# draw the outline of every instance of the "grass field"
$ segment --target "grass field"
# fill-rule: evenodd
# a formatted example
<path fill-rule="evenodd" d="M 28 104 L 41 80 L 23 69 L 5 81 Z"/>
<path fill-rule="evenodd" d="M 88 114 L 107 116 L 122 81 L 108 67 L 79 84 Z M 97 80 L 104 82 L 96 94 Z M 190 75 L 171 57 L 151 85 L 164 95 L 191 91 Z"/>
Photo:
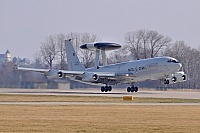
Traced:
<path fill-rule="evenodd" d="M 33 133 L 38 132 L 49 133 L 60 132 L 64 133 L 73 132 L 77 133 L 80 132 L 95 132 L 106 133 L 104 132 L 113 133 L 133 133 L 131 132 L 140 133 L 161 133 L 159 132 L 167 133 L 171 132 L 178 133 L 200 133 L 200 106 L 156 106 L 116 105 L 47 105 L 12 105 L 0 105 L 0 132 L 4 132 L 25 133 L 29 132 Z M 122 100 L 122 98 L 98 97 L 90 97 L 56 96 L 44 96 L 22 95 L 0 95 L 0 101 L 34 101 L 67 101 L 72 102 L 85 101 L 94 102 L 98 101 L 103 102 L 127 102 Z M 188 99 L 148 99 L 136 98 L 134 102 L 181 102 L 185 101 L 190 102 L 200 102 L 198 101 L 191 101 Z"/>
<path fill-rule="evenodd" d="M 42 132 L 46 133 L 55 132 L 61 132 L 65 133 L 70 132 L 105 132 L 114 133 L 118 132 L 121 133 L 123 132 L 128 133 L 137 132 L 135 133 L 143 132 L 152 133 L 156 132 L 158 133 L 163 132 L 170 133 L 168 132 L 181 133 L 183 132 L 188 133 L 200 133 L 200 106 L 123 106 L 125 105 L 117 106 L 103 106 L 105 105 L 97 106 L 94 105 L 90 106 L 86 105 L 74 106 L 70 105 L 64 106 L 43 106 L 21 105 L 0 105 L 0 132 L 18 132 L 22 133 L 29 132 Z"/>

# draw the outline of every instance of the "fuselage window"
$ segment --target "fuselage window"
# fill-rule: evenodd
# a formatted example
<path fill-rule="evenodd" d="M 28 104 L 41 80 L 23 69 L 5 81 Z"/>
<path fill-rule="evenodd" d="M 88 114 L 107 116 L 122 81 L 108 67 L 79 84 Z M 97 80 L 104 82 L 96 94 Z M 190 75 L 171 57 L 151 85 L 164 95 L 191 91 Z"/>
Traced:
<path fill-rule="evenodd" d="M 171 59 L 166 62 L 168 62 L 179 63 L 178 60 L 173 60 Z"/>

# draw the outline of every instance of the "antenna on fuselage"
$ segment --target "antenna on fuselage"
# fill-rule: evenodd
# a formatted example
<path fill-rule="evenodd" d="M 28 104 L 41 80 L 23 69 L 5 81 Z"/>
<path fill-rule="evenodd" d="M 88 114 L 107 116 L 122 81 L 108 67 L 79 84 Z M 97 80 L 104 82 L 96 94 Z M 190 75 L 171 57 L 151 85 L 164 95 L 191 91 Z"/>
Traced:
<path fill-rule="evenodd" d="M 101 51 L 102 59 L 103 66 L 106 66 L 107 64 L 106 52 L 105 51 L 113 50 L 121 48 L 121 45 L 116 43 L 108 42 L 95 42 L 97 43 L 92 43 L 84 44 L 79 47 L 82 49 L 86 49 L 95 51 L 96 55 L 95 53 L 95 61 L 94 68 L 97 68 L 98 70 L 99 66 L 99 61 L 100 53 Z"/>

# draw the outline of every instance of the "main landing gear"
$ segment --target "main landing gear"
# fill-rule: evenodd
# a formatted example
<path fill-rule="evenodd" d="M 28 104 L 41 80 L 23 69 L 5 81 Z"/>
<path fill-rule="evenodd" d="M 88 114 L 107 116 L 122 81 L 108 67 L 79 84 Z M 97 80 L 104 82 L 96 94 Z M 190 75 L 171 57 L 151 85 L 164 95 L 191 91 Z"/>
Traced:
<path fill-rule="evenodd" d="M 131 87 L 127 87 L 127 92 L 137 92 L 138 91 L 138 87 L 132 86 Z"/>
<path fill-rule="evenodd" d="M 112 91 L 112 87 L 110 86 L 105 85 L 107 86 L 102 86 L 101 89 L 102 92 L 105 92 Z M 138 92 L 138 87 L 134 86 L 130 86 L 132 87 L 127 87 L 127 92 Z"/>
<path fill-rule="evenodd" d="M 112 87 L 110 86 L 102 86 L 101 89 L 102 92 L 106 91 L 104 92 L 112 91 Z"/>

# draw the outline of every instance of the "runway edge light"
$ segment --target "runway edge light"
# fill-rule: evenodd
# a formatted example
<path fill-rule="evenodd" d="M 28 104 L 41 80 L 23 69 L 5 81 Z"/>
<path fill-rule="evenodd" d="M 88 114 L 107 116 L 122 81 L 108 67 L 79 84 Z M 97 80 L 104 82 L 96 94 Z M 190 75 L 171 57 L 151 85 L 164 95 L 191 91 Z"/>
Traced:
<path fill-rule="evenodd" d="M 123 96 L 123 100 L 129 101 L 133 101 L 134 99 L 134 97 L 132 96 Z"/>

